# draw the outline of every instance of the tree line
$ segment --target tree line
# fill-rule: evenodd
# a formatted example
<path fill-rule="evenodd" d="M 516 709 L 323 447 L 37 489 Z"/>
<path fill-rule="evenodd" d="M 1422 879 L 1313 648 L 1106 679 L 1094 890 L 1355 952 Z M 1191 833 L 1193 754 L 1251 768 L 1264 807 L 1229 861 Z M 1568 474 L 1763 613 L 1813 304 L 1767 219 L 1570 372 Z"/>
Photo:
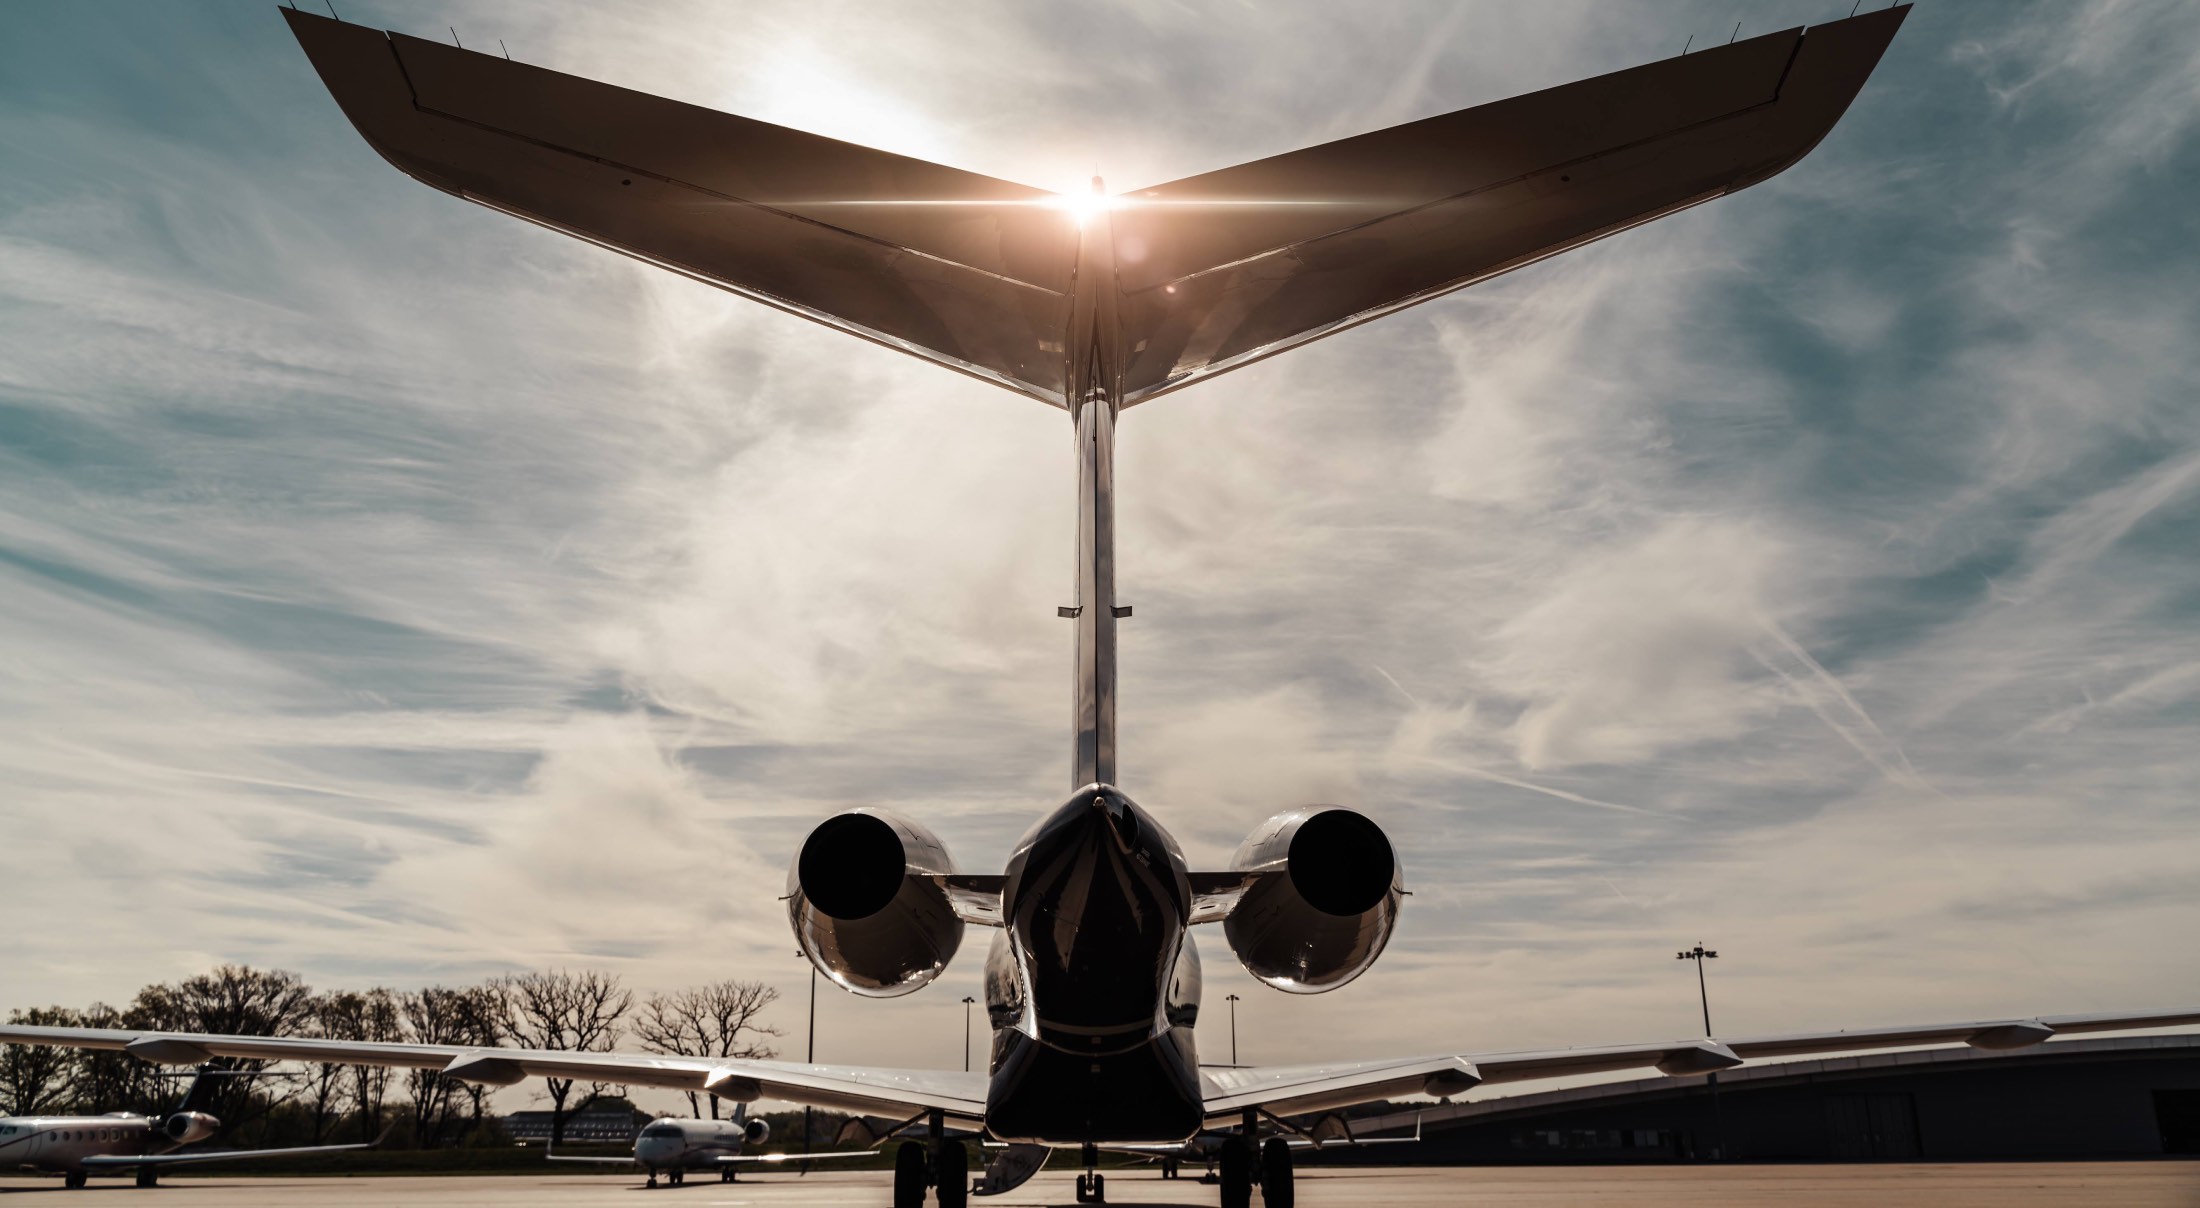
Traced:
<path fill-rule="evenodd" d="M 645 1051 L 682 1056 L 770 1058 L 778 1031 L 758 1019 L 779 993 L 758 981 L 727 980 L 639 997 L 612 973 L 551 969 L 503 975 L 470 986 L 316 991 L 295 973 L 224 964 L 205 974 L 142 988 L 127 1006 L 51 1007 L 11 1011 L 9 1023 L 567 1051 L 608 1051 L 629 1035 Z M 419 1148 L 496 1143 L 503 1138 L 486 1108 L 486 1091 L 433 1070 L 401 1070 L 345 1063 L 281 1062 L 223 1058 L 210 1112 L 222 1120 L 224 1143 L 258 1146 L 334 1143 L 383 1135 Z M 149 1065 L 121 1052 L 0 1044 L 0 1114 L 166 1113 L 179 1103 L 191 1072 Z M 562 1141 L 571 1116 L 600 1104 L 625 1102 L 626 1087 L 608 1083 L 546 1078 L 542 1093 L 552 1114 L 553 1145 Z M 719 1115 L 717 1097 L 690 1092 L 691 1113 Z"/>

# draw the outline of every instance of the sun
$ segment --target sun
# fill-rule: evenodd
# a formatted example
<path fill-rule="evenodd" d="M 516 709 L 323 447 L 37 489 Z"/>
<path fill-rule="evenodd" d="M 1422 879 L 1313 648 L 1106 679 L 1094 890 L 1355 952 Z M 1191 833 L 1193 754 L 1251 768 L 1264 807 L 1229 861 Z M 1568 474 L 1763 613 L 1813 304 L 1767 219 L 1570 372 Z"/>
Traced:
<path fill-rule="evenodd" d="M 1101 177 L 1094 176 L 1089 190 L 1067 191 L 1052 195 L 1043 204 L 1066 213 L 1078 227 L 1083 228 L 1094 218 L 1117 208 L 1121 204 L 1120 199 L 1106 193 Z"/>

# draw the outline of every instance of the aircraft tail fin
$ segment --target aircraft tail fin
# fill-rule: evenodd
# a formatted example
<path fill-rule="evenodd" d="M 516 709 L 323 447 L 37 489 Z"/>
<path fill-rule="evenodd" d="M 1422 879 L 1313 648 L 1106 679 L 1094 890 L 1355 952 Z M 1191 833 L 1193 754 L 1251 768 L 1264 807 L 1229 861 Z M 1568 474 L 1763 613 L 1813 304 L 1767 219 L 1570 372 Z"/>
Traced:
<path fill-rule="evenodd" d="M 174 1110 L 175 1114 L 196 1112 L 212 1114 L 218 1098 L 222 1079 L 237 1076 L 237 1072 L 221 1069 L 211 1064 L 203 1064 L 198 1067 L 181 1100 Z"/>

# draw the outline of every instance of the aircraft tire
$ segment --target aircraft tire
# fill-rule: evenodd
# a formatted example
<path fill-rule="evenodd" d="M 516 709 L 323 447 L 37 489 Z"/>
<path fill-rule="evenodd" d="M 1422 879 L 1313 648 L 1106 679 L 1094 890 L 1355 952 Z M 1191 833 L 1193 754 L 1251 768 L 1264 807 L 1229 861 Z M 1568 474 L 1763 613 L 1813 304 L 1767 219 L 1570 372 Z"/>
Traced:
<path fill-rule="evenodd" d="M 1088 1202 L 1089 1192 L 1089 1175 L 1081 1173 L 1077 1177 L 1075 1185 L 1075 1201 L 1080 1204 Z"/>
<path fill-rule="evenodd" d="M 158 1186 L 158 1173 L 155 1167 L 145 1166 L 137 1169 L 135 1176 L 135 1186 L 141 1188 L 152 1188 Z"/>
<path fill-rule="evenodd" d="M 1220 1155 L 1221 1208 L 1250 1208 L 1253 1178 L 1253 1154 L 1251 1141 L 1243 1136 L 1233 1135 L 1223 1140 Z"/>
<path fill-rule="evenodd" d="M 669 1183 L 673 1186 L 680 1186 L 684 1184 L 684 1171 L 676 1169 L 669 1173 L 668 1178 Z"/>
<path fill-rule="evenodd" d="M 965 1144 L 955 1140 L 946 1140 L 940 1144 L 934 1175 L 936 1200 L 940 1208 L 966 1208 L 969 1194 L 968 1159 Z"/>
<path fill-rule="evenodd" d="M 1281 1137 L 1271 1137 L 1264 1143 L 1260 1165 L 1262 1198 L 1265 1208 L 1294 1208 L 1295 1190 L 1290 1149 L 1287 1141 Z"/>
<path fill-rule="evenodd" d="M 1091 1202 L 1096 1203 L 1105 1203 L 1105 1180 L 1103 1175 L 1096 1172 L 1092 1177 Z"/>
<path fill-rule="evenodd" d="M 86 1186 L 89 1175 L 85 1172 L 67 1172 L 64 1176 L 64 1186 L 69 1189 L 81 1189 Z"/>
<path fill-rule="evenodd" d="M 1166 1180 L 1175 1180 L 1178 1176 L 1178 1163 L 1173 1159 L 1164 1159 L 1162 1163 L 1162 1178 Z"/>
<path fill-rule="evenodd" d="M 924 1143 L 915 1141 L 902 1143 L 896 1155 L 893 1204 L 895 1208 L 922 1208 L 929 1176 L 929 1163 Z"/>

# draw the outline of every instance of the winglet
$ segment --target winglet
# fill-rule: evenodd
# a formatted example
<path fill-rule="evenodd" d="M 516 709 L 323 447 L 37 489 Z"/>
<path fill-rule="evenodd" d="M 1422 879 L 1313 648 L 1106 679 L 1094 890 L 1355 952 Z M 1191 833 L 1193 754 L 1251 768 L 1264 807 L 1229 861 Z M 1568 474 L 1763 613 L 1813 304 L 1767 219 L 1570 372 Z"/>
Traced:
<path fill-rule="evenodd" d="M 1743 1060 L 1724 1044 L 1716 1041 L 1706 1040 L 1690 1046 L 1671 1051 L 1654 1064 L 1656 1069 L 1668 1075 L 1677 1076 L 1711 1073 L 1745 1064 Z"/>
<path fill-rule="evenodd" d="M 2055 1029 L 2036 1019 L 2009 1023 L 1983 1029 L 1968 1037 L 1965 1042 L 1972 1047 L 1992 1051 L 2008 1050 L 2028 1047 L 2043 1042 L 2056 1034 Z"/>

